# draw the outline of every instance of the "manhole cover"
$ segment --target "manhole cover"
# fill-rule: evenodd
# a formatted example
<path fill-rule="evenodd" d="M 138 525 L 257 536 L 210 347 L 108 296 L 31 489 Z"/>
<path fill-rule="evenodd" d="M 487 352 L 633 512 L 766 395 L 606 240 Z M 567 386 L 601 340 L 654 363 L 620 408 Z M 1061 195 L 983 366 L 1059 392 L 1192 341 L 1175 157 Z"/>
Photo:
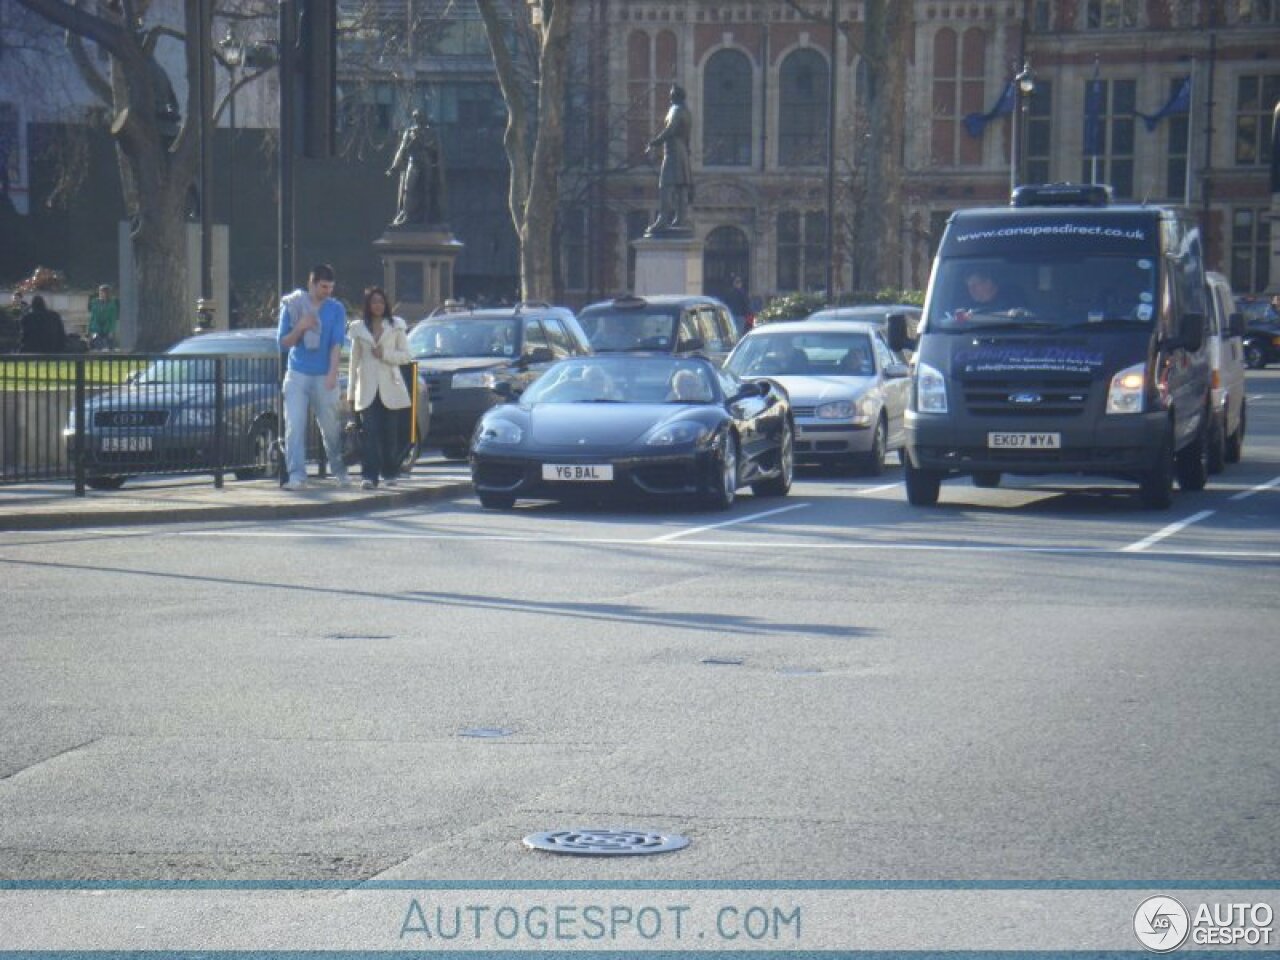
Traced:
<path fill-rule="evenodd" d="M 667 835 L 649 831 L 619 828 L 551 831 L 529 835 L 523 839 L 523 843 L 532 849 L 555 853 L 586 856 L 615 856 L 655 854 L 675 851 L 688 846 L 689 840 L 685 837 L 673 834 Z"/>
<path fill-rule="evenodd" d="M 710 657 L 701 659 L 701 663 L 705 665 L 731 665 L 736 666 L 745 664 L 744 658 L 726 657 Z"/>
<path fill-rule="evenodd" d="M 498 738 L 510 736 L 514 731 L 510 729 L 498 727 L 478 727 L 474 728 L 467 728 L 460 731 L 459 736 L 475 738 Z"/>

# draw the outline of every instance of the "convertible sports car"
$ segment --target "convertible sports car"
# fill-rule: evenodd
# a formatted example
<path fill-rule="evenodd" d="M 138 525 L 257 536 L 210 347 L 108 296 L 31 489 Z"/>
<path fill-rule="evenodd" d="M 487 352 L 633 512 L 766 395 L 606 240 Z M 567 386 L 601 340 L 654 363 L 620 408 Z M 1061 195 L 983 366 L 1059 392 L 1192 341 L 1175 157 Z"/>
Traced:
<path fill-rule="evenodd" d="M 691 498 L 714 508 L 728 509 L 741 486 L 750 485 L 755 495 L 780 496 L 789 493 L 794 469 L 794 429 L 786 390 L 768 380 L 741 380 L 702 357 L 631 354 L 578 357 L 554 364 L 516 402 L 493 408 L 478 423 L 472 442 L 470 458 L 473 481 L 483 507 L 509 509 L 518 498 L 557 499 L 632 494 L 676 500 Z"/>

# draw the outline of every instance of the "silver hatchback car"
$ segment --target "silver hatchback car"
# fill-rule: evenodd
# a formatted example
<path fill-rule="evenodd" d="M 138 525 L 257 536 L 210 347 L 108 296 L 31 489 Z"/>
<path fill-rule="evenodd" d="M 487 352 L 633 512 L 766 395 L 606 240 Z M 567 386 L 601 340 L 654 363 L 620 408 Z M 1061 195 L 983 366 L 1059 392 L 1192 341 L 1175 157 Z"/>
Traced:
<path fill-rule="evenodd" d="M 874 475 L 883 471 L 887 451 L 901 449 L 905 441 L 904 416 L 910 388 L 909 369 L 902 356 L 891 350 L 879 323 L 810 320 L 771 324 L 753 329 L 737 346 L 724 366 L 739 378 L 769 378 L 783 385 L 791 399 L 796 429 L 795 452 L 796 460 L 857 463 Z"/>

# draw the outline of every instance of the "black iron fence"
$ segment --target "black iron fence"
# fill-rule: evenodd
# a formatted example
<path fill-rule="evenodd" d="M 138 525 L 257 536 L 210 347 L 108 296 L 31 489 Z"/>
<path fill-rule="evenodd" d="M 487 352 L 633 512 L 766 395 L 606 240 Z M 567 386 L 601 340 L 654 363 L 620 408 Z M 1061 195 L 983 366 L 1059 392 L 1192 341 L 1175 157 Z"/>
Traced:
<path fill-rule="evenodd" d="M 78 495 L 87 488 L 115 489 L 131 476 L 149 474 L 210 473 L 218 487 L 227 471 L 244 480 L 274 471 L 273 448 L 282 426 L 279 357 L 256 355 L 97 355 L 75 357 L 30 355 L 0 357 L 0 484 L 62 479 L 74 479 Z"/>

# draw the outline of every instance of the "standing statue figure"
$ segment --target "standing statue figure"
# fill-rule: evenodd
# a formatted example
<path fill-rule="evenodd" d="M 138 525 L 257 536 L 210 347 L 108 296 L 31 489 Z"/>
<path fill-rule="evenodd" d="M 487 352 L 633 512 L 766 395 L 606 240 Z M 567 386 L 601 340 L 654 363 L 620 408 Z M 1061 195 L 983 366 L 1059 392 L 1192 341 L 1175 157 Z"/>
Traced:
<path fill-rule="evenodd" d="M 442 224 L 445 220 L 445 191 L 443 150 L 437 131 L 431 126 L 422 110 L 416 108 L 411 115 L 411 124 L 404 132 L 387 176 L 400 172 L 398 195 L 398 210 L 392 222 L 393 227 L 408 224 Z"/>
<path fill-rule="evenodd" d="M 671 105 L 667 113 L 663 129 L 648 142 L 645 152 L 648 156 L 659 144 L 664 148 L 659 173 L 659 215 L 645 231 L 646 237 L 667 230 L 686 230 L 690 228 L 689 209 L 693 202 L 694 194 L 690 148 L 692 121 L 691 113 L 685 104 L 686 96 L 684 89 L 677 84 L 673 84 L 669 95 Z"/>

